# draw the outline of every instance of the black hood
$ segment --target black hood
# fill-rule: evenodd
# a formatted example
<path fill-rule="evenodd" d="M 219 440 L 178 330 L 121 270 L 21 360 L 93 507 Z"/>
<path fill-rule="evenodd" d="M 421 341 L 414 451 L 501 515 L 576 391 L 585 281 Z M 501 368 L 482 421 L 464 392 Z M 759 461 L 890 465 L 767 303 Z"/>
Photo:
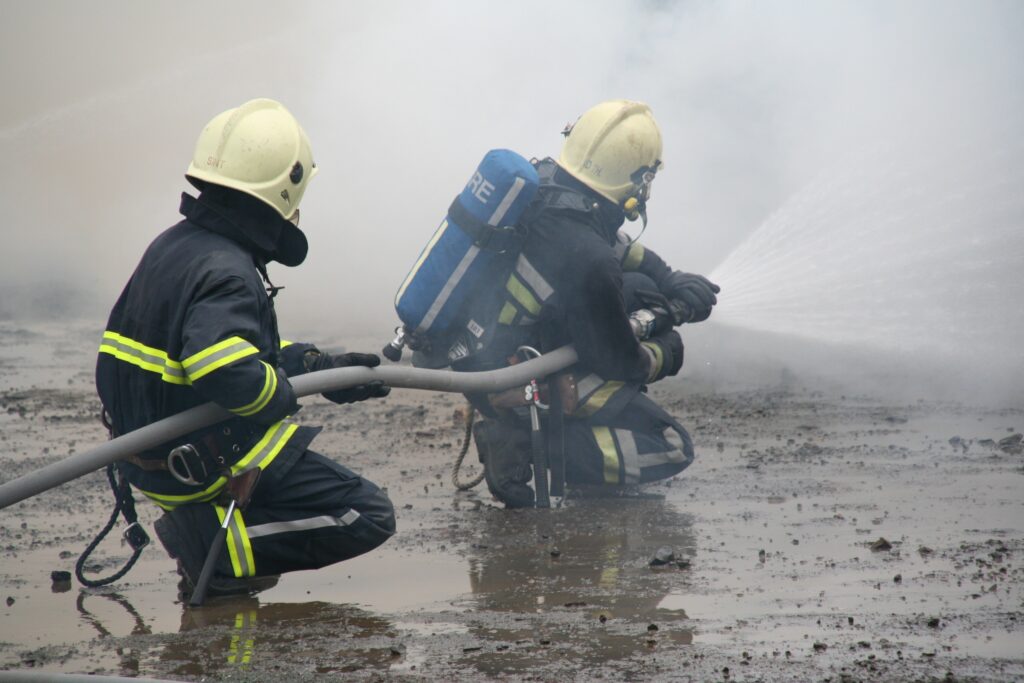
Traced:
<path fill-rule="evenodd" d="M 201 192 L 197 199 L 183 193 L 179 211 L 184 216 L 201 227 L 229 238 L 241 245 L 265 262 L 275 261 L 290 267 L 297 266 L 305 260 L 308 250 L 308 242 L 303 232 L 289 221 L 283 219 L 275 209 L 257 198 L 242 192 L 214 184 L 193 182 Z"/>
<path fill-rule="evenodd" d="M 593 190 L 560 167 L 552 158 L 546 158 L 538 164 L 537 168 L 541 183 L 535 209 L 586 215 L 585 220 L 600 237 L 611 244 L 615 243 L 618 230 L 625 222 L 625 213 L 619 206 Z"/>

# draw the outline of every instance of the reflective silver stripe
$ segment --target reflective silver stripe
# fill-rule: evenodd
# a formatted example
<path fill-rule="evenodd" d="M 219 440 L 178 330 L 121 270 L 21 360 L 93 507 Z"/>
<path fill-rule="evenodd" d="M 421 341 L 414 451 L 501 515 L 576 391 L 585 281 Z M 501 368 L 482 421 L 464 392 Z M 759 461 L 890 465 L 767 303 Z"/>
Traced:
<path fill-rule="evenodd" d="M 549 284 L 535 269 L 523 255 L 520 255 L 516 264 L 515 270 L 530 287 L 543 304 L 553 293 L 553 289 Z"/>
<path fill-rule="evenodd" d="M 200 360 L 187 365 L 187 372 L 190 377 L 196 379 L 208 374 L 210 366 L 218 365 L 224 365 L 252 354 L 258 353 L 258 349 L 246 340 L 239 340 L 204 357 Z M 227 359 L 228 357 L 237 355 L 238 358 Z"/>
<path fill-rule="evenodd" d="M 242 577 L 254 576 L 256 570 L 250 564 L 244 541 L 245 530 L 238 523 L 237 514 L 232 514 L 228 527 L 227 542 L 234 544 L 235 552 Z"/>
<path fill-rule="evenodd" d="M 251 450 L 232 467 L 232 472 L 236 475 L 261 466 L 268 460 L 276 456 L 297 429 L 297 425 L 292 424 L 282 421 L 269 428 L 267 432 L 273 432 L 269 438 L 265 435 L 261 440 L 262 444 L 256 451 Z"/>
<path fill-rule="evenodd" d="M 186 375 L 181 365 L 162 356 L 151 354 L 128 345 L 121 341 L 110 336 L 105 336 L 103 342 L 104 345 L 113 347 L 117 351 L 125 355 L 130 356 L 148 365 L 161 367 L 164 374 L 168 376 L 185 379 Z"/>
<path fill-rule="evenodd" d="M 683 443 L 682 439 L 674 429 L 667 429 L 665 433 L 665 440 L 669 443 L 672 448 L 678 450 L 681 454 L 683 451 Z"/>
<path fill-rule="evenodd" d="M 428 332 L 435 319 L 448 300 L 451 294 L 480 251 L 474 243 L 467 251 L 431 305 L 427 313 L 417 326 L 417 332 Z M 525 185 L 525 180 L 517 177 L 512 186 L 497 207 L 488 221 L 488 225 L 497 226 Z"/>
<path fill-rule="evenodd" d="M 360 517 L 359 513 L 354 510 L 350 510 L 340 517 L 335 517 L 326 515 L 303 519 L 269 523 L 248 527 L 249 539 L 282 533 L 304 531 L 335 526 L 341 527 L 350 525 Z"/>
<path fill-rule="evenodd" d="M 645 344 L 640 344 L 641 348 L 645 351 L 649 358 L 649 370 L 647 380 L 653 382 L 661 370 L 661 368 L 658 357 L 654 350 Z"/>
<path fill-rule="evenodd" d="M 662 451 L 650 453 L 642 453 L 638 455 L 638 465 L 640 469 L 663 465 L 667 463 L 673 463 L 685 460 L 685 455 L 681 448 L 668 451 Z"/>
<path fill-rule="evenodd" d="M 577 382 L 577 391 L 580 404 L 585 403 L 589 396 L 597 390 L 604 384 L 604 380 L 594 373 L 590 373 Z"/>
<path fill-rule="evenodd" d="M 492 226 L 498 226 L 500 222 L 525 185 L 525 180 L 520 177 L 516 177 L 513 185 L 506 194 L 490 218 L 488 224 Z"/>
<path fill-rule="evenodd" d="M 417 328 L 418 332 L 427 332 L 465 272 L 475 259 L 480 250 L 476 245 L 471 245 L 467 252 L 449 278 Z"/>
<path fill-rule="evenodd" d="M 618 444 L 618 448 L 623 461 L 625 476 L 625 484 L 639 483 L 640 479 L 640 469 L 639 456 L 634 435 L 632 431 L 621 429 L 616 429 L 615 432 Z"/>

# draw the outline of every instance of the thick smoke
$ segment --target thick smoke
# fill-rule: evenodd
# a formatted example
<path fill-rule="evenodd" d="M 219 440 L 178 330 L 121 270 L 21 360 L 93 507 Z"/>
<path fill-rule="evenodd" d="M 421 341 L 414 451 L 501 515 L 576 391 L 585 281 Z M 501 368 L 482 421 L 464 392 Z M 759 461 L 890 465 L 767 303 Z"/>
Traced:
<path fill-rule="evenodd" d="M 937 132 L 932 144 L 969 140 L 980 130 L 1021 135 L 1024 8 L 1013 2 L 800 3 L 668 2 L 475 3 L 406 1 L 371 5 L 347 3 L 24 3 L 7 5 L 0 44 L 0 80 L 7 95 L 0 119 L 0 204 L 4 211 L 0 280 L 6 293 L 0 316 L 103 317 L 149 239 L 176 220 L 177 197 L 197 133 L 213 114 L 256 96 L 276 97 L 288 105 L 308 130 L 321 171 L 306 196 L 302 217 L 313 251 L 300 269 L 275 268 L 271 276 L 286 287 L 279 300 L 283 328 L 316 334 L 386 336 L 396 322 L 391 299 L 404 274 L 479 159 L 491 147 L 508 147 L 529 156 L 557 155 L 562 127 L 599 100 L 622 96 L 649 102 L 664 131 L 666 168 L 656 180 L 645 242 L 682 270 L 710 273 L 794 196 L 864 148 L 885 149 L 923 128 Z M 1021 334 L 1018 322 L 991 320 L 992 334 Z M 690 332 L 691 344 L 709 343 L 711 331 Z M 731 283 L 722 281 L 724 307 Z M 1006 162 L 1019 171 L 1020 156 Z"/>

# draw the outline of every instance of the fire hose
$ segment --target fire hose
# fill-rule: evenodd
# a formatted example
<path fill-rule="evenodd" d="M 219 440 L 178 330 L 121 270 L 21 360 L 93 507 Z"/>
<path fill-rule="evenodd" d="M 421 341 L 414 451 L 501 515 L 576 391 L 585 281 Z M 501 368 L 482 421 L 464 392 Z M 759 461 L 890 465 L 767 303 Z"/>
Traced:
<path fill-rule="evenodd" d="M 372 381 L 381 381 L 393 387 L 460 393 L 490 393 L 525 384 L 568 367 L 578 360 L 575 348 L 565 346 L 537 358 L 505 368 L 479 372 L 461 372 L 421 369 L 404 366 L 338 368 L 305 374 L 290 379 L 296 395 L 300 397 L 347 388 Z M 125 457 L 157 447 L 183 435 L 235 416 L 215 403 L 207 403 L 169 417 L 118 437 L 88 451 L 74 455 L 0 485 L 0 510 L 94 471 Z"/>

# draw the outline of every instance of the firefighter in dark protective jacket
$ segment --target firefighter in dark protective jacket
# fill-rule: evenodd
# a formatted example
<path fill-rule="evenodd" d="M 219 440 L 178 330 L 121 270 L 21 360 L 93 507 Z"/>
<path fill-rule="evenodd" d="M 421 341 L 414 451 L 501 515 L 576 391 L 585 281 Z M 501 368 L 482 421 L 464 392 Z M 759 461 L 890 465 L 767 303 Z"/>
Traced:
<path fill-rule="evenodd" d="M 652 181 L 661 165 L 661 133 L 648 107 L 643 103 L 619 100 L 593 106 L 567 131 L 560 159 L 535 162 L 541 180 L 537 196 L 527 213 L 525 245 L 505 286 L 505 299 L 495 337 L 487 354 L 492 360 L 510 357 L 524 344 L 543 352 L 571 342 L 581 358 L 571 372 L 573 383 L 561 382 L 560 402 L 566 415 L 563 428 L 565 478 L 569 484 L 618 485 L 637 484 L 674 476 L 694 460 L 693 446 L 685 428 L 644 394 L 645 385 L 678 373 L 683 363 L 683 343 L 674 326 L 708 319 L 720 288 L 701 276 L 672 270 L 659 256 L 619 231 L 626 219 L 644 219 Z M 495 408 L 495 401 L 472 397 L 487 418 L 475 426 L 474 435 L 490 491 L 509 507 L 533 506 L 535 494 L 531 488 L 531 443 L 522 409 Z"/>
<path fill-rule="evenodd" d="M 227 510 L 225 492 L 227 479 L 257 469 L 261 471 L 248 505 L 227 521 L 226 552 L 221 552 L 208 594 L 250 592 L 273 585 L 281 572 L 317 568 L 365 553 L 387 540 L 396 530 L 392 504 L 376 485 L 308 447 L 321 428 L 297 425 L 288 419 L 299 407 L 288 377 L 309 371 L 351 365 L 376 366 L 380 359 L 368 354 L 329 355 L 308 344 L 282 342 L 279 336 L 267 266 L 272 260 L 293 267 L 305 260 L 308 242 L 298 227 L 299 205 L 308 182 L 317 171 L 306 135 L 293 116 L 274 100 L 256 99 L 216 116 L 202 131 L 186 178 L 200 191 L 197 199 L 183 193 L 180 209 L 183 219 L 153 240 L 112 310 L 97 358 L 97 388 L 114 435 L 123 434 L 211 400 L 235 414 L 230 419 L 119 462 L 118 468 L 131 484 L 167 512 L 156 523 L 157 534 L 170 555 L 176 559 L 187 589 L 194 585 Z M 387 395 L 389 387 L 374 382 L 325 395 L 334 402 L 345 403 Z"/>

